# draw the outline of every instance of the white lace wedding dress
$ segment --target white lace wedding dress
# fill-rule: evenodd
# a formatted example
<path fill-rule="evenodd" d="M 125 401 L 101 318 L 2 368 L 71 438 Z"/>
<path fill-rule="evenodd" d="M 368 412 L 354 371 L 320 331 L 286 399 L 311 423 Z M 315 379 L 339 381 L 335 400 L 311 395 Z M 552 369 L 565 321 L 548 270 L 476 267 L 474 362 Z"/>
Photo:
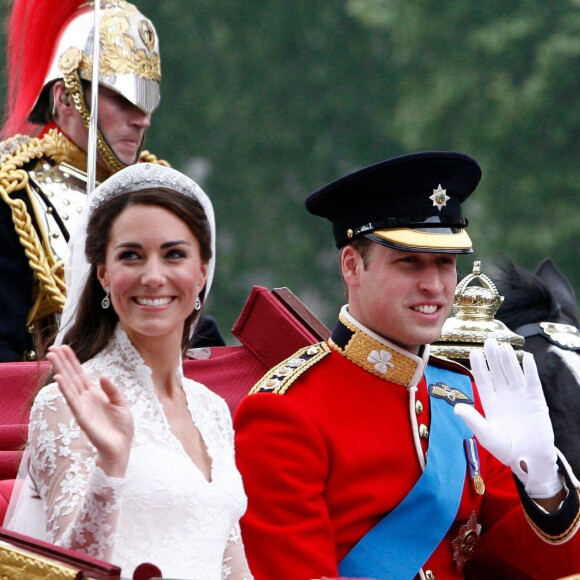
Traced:
<path fill-rule="evenodd" d="M 95 449 L 78 426 L 56 384 L 51 384 L 40 391 L 31 410 L 27 456 L 21 467 L 25 480 L 21 493 L 9 512 L 8 528 L 66 547 L 71 547 L 120 566 L 124 577 L 130 578 L 136 566 L 143 562 L 151 562 L 159 567 L 164 577 L 203 580 L 248 580 L 253 578 L 249 572 L 240 535 L 238 520 L 245 511 L 246 499 L 240 475 L 234 463 L 233 434 L 230 412 L 223 400 L 204 386 L 180 375 L 190 413 L 203 438 L 212 462 L 210 483 L 185 452 L 180 442 L 172 433 L 154 389 L 150 371 L 122 329 L 118 326 L 107 348 L 82 366 L 95 378 L 104 373 L 119 386 L 132 406 L 136 430 L 125 479 L 108 478 L 95 464 Z"/>

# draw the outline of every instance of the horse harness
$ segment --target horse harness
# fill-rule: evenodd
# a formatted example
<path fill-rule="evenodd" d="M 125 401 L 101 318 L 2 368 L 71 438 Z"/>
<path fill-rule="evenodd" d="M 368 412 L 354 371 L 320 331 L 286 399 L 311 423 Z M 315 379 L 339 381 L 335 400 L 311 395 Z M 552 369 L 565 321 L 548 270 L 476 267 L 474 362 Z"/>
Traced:
<path fill-rule="evenodd" d="M 541 336 L 553 344 L 563 349 L 578 352 L 580 353 L 580 330 L 575 326 L 566 324 L 550 322 L 540 322 L 538 323 L 529 323 L 516 328 L 515 332 L 526 339 L 535 336 Z"/>

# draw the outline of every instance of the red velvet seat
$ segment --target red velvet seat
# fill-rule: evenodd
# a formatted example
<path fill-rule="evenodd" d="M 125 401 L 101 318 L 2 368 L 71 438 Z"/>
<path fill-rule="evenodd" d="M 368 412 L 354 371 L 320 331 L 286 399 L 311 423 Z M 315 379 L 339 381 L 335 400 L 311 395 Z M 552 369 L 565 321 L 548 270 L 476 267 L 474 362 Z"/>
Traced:
<path fill-rule="evenodd" d="M 0 522 L 2 522 L 7 508 L 13 484 L 12 480 L 16 477 L 24 445 L 26 441 L 29 408 L 33 395 L 42 376 L 48 369 L 48 363 L 26 362 L 20 363 L 0 363 Z"/>

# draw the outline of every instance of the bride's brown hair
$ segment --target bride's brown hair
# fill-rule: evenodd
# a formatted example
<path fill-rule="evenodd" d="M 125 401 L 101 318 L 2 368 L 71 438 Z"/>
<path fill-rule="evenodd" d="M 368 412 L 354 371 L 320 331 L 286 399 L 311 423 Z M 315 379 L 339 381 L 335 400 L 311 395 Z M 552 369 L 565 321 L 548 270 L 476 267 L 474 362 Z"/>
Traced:
<path fill-rule="evenodd" d="M 106 253 L 114 221 L 126 208 L 136 205 L 144 205 L 161 207 L 173 213 L 187 225 L 199 244 L 202 263 L 208 264 L 212 256 L 210 225 L 200 204 L 196 199 L 170 189 L 158 187 L 120 194 L 113 196 L 96 208 L 91 215 L 87 230 L 85 253 L 90 266 L 90 272 L 79 302 L 75 321 L 64 336 L 63 343 L 72 346 L 81 364 L 103 350 L 110 339 L 119 320 L 114 308 L 103 309 L 101 303 L 105 294 L 97 275 L 97 265 L 105 263 Z M 184 323 L 182 346 L 184 351 L 189 341 L 191 331 L 199 320 L 201 310 L 193 310 Z M 205 287 L 198 296 L 202 303 L 205 296 Z"/>

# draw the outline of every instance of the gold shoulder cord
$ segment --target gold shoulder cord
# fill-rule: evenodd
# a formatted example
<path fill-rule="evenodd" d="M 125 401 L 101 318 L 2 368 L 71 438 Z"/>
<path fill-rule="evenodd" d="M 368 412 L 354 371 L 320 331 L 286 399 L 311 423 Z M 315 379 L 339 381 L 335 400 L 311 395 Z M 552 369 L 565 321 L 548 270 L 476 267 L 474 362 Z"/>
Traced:
<path fill-rule="evenodd" d="M 22 168 L 34 159 L 39 159 L 45 156 L 57 158 L 62 149 L 58 139 L 59 135 L 56 131 L 50 131 L 42 139 L 36 138 L 25 139 L 12 154 L 6 154 L 0 168 L 0 198 L 10 207 L 16 232 L 23 247 L 35 279 L 39 285 L 38 294 L 29 315 L 28 324 L 49 314 L 62 312 L 64 306 L 66 289 L 64 278 L 64 263 L 55 257 L 47 240 L 41 241 L 28 212 L 25 201 L 10 197 L 15 192 L 24 191 L 34 205 L 29 185 L 29 174 Z"/>

